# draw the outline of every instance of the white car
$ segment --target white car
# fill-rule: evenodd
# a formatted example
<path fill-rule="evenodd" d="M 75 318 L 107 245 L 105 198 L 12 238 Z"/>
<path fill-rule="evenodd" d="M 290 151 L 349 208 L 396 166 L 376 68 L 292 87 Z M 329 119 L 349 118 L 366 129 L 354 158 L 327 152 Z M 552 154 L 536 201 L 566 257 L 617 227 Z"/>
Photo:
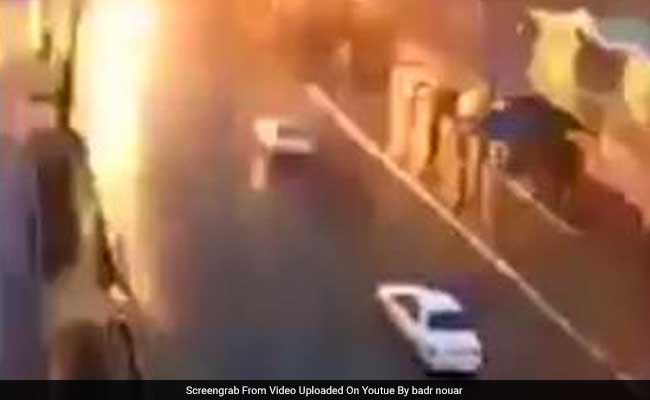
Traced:
<path fill-rule="evenodd" d="M 304 123 L 286 118 L 268 117 L 264 117 L 254 120 L 254 129 L 257 141 L 265 150 L 271 153 L 282 154 L 290 154 L 307 155 L 316 153 L 317 149 L 317 138 L 315 132 L 307 127 Z"/>
<path fill-rule="evenodd" d="M 251 165 L 251 187 L 255 190 L 265 190 L 268 183 L 269 165 L 273 156 L 280 155 L 307 155 L 316 154 L 318 147 L 316 129 L 310 128 L 309 124 L 294 119 L 275 117 L 261 117 L 254 120 L 253 127 L 255 137 L 261 151 L 256 154 Z"/>
<path fill-rule="evenodd" d="M 477 333 L 460 303 L 451 295 L 445 292 L 419 285 L 409 284 L 382 284 L 377 287 L 376 296 L 385 309 L 389 318 L 406 338 L 410 342 L 415 346 L 418 358 L 422 361 L 428 373 L 452 373 L 475 374 L 480 370 L 484 361 L 483 347 Z"/>

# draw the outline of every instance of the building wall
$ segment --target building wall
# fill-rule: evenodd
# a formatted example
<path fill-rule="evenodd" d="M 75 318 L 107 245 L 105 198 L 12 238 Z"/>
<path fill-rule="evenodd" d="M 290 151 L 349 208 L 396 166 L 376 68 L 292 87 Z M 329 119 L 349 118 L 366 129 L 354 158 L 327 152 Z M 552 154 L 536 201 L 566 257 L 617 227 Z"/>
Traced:
<path fill-rule="evenodd" d="M 485 45 L 483 33 L 484 27 L 482 3 L 477 0 L 435 1 L 405 0 L 399 2 L 399 8 L 393 5 L 398 27 L 398 40 L 396 51 L 397 62 L 406 63 L 418 62 L 427 65 L 443 85 L 456 87 L 462 89 L 473 86 L 484 80 L 485 72 Z"/>
<path fill-rule="evenodd" d="M 596 179 L 620 192 L 645 215 L 646 225 L 650 225 L 650 183 L 645 172 L 650 170 L 650 62 L 642 58 L 599 51 L 597 47 L 583 41 L 575 34 L 575 21 L 565 14 L 585 6 L 595 17 L 624 17 L 645 18 L 650 22 L 650 9 L 646 0 L 493 0 L 469 0 L 443 1 L 403 0 L 393 11 L 401 26 L 397 48 L 397 62 L 423 64 L 443 84 L 462 88 L 490 83 L 498 95 L 518 95 L 538 93 L 577 117 L 592 131 L 600 133 L 604 139 L 585 147 L 589 173 Z M 531 26 L 527 22 L 530 9 L 543 10 L 544 17 Z"/>
<path fill-rule="evenodd" d="M 73 13 L 74 7 L 80 7 L 90 1 L 72 0 L 31 0 L 41 2 L 43 11 L 43 26 L 52 33 L 52 41 L 55 54 L 61 55 L 65 55 L 69 53 L 71 42 L 71 29 L 73 21 Z"/>
<path fill-rule="evenodd" d="M 589 129 L 599 134 L 600 139 L 596 145 L 586 147 L 586 157 L 590 160 L 587 171 L 597 180 L 624 194 L 627 200 L 638 208 L 643 215 L 645 225 L 650 227 L 650 184 L 646 171 L 650 170 L 650 88 L 650 60 L 624 51 L 607 49 L 594 41 L 581 39 L 576 33 L 576 27 L 589 25 L 584 16 L 577 13 L 551 13 L 543 11 L 535 15 L 539 33 L 534 45 L 528 73 L 533 89 L 579 118 Z"/>
<path fill-rule="evenodd" d="M 34 93 L 45 93 L 53 88 L 53 78 L 47 66 L 37 62 L 32 41 L 33 33 L 33 21 L 30 17 L 30 8 L 31 2 L 26 0 L 6 0 L 0 2 L 0 51 L 0 133 L 12 136 L 14 140 L 23 141 L 31 129 L 50 125 L 54 120 L 54 114 L 49 106 L 41 105 L 35 105 L 29 101 L 29 96 Z"/>

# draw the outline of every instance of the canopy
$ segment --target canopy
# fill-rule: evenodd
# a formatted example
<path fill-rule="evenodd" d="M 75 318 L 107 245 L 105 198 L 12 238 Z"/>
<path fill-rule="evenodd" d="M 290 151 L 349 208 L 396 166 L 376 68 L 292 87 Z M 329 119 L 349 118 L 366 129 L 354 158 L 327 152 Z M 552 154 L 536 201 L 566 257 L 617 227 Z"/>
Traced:
<path fill-rule="evenodd" d="M 560 139 L 570 129 L 581 129 L 581 125 L 573 116 L 554 106 L 540 96 L 521 96 L 506 98 L 504 108 L 493 110 L 484 121 L 483 127 L 491 138 L 509 141 L 522 138 L 538 139 L 555 137 Z"/>

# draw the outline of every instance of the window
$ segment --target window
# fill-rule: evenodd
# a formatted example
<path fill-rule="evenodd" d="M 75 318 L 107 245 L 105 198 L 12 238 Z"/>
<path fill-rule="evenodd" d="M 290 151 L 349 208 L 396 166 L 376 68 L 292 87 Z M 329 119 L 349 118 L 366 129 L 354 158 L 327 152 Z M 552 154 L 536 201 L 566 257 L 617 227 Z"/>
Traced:
<path fill-rule="evenodd" d="M 460 312 L 439 312 L 433 313 L 434 312 L 428 314 L 427 322 L 427 326 L 429 329 L 444 330 L 460 330 L 473 329 L 474 326 L 467 314 Z"/>
<path fill-rule="evenodd" d="M 420 307 L 416 299 L 412 296 L 396 296 L 395 301 L 402 307 L 403 307 L 412 320 L 418 319 L 418 315 L 420 310 Z"/>
<path fill-rule="evenodd" d="M 305 133 L 302 131 L 294 127 L 288 126 L 280 126 L 278 129 L 278 137 L 281 139 L 302 139 L 305 137 Z"/>

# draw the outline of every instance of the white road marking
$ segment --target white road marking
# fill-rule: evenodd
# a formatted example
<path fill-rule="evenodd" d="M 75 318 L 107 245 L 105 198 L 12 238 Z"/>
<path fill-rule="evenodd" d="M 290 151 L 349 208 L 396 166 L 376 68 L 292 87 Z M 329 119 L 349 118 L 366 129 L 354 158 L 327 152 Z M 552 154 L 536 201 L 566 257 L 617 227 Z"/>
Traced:
<path fill-rule="evenodd" d="M 304 87 L 311 101 L 323 111 L 328 114 L 347 136 L 352 141 L 368 155 L 374 158 L 382 164 L 384 168 L 407 187 L 416 198 L 426 205 L 436 213 L 464 239 L 484 258 L 492 265 L 495 271 L 513 282 L 538 309 L 587 352 L 592 359 L 612 372 L 617 380 L 630 380 L 632 375 L 616 370 L 610 358 L 603 349 L 578 331 L 568 318 L 555 307 L 534 287 L 506 260 L 494 249 L 469 229 L 443 204 L 432 195 L 420 181 L 410 175 L 385 154 L 374 140 L 368 135 L 320 88 L 316 85 L 310 84 Z"/>
<path fill-rule="evenodd" d="M 575 236 L 580 236 L 584 233 L 573 226 L 550 210 L 549 208 L 536 198 L 534 194 L 529 191 L 526 187 L 519 182 L 513 179 L 505 179 L 506 186 L 517 198 L 530 204 L 537 209 L 537 210 L 546 220 L 563 233 Z"/>

